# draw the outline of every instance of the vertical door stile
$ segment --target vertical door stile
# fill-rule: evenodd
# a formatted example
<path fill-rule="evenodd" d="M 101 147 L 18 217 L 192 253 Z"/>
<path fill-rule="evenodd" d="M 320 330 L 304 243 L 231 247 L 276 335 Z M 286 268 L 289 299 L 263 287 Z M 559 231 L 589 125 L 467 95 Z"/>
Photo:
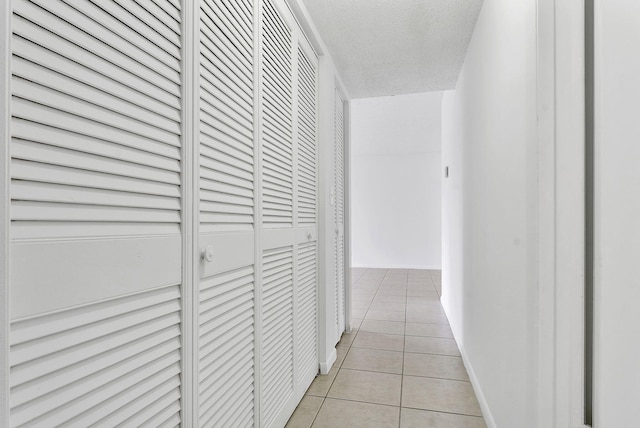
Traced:
<path fill-rule="evenodd" d="M 0 7 L 0 52 L 3 56 L 0 60 L 0 128 L 2 134 L 0 138 L 0 289 L 0 426 L 9 426 L 9 378 L 10 374 L 9 365 L 9 340 L 10 308 L 9 304 L 10 254 L 10 218 L 9 211 L 10 155 L 9 151 L 10 131 L 10 114 L 11 38 L 11 0 L 6 0 Z"/>
<path fill-rule="evenodd" d="M 198 419 L 198 368 L 199 364 L 198 341 L 199 313 L 199 239 L 199 163 L 199 98 L 198 94 L 199 84 L 199 54 L 200 32 L 198 10 L 198 5 L 191 1 L 183 1 L 183 54 L 182 59 L 183 73 L 182 102 L 183 132 L 182 139 L 183 161 L 182 166 L 183 250 L 182 339 L 182 426 L 199 426 Z"/>
<path fill-rule="evenodd" d="M 256 417 L 254 421 L 254 428 L 260 428 L 263 410 L 262 405 L 262 336 L 263 332 L 262 305 L 262 277 L 263 273 L 261 260 L 262 256 L 262 203 L 256 203 L 254 212 L 255 236 L 254 256 L 256 277 L 255 296 L 256 307 L 255 316 L 256 323 L 254 341 L 256 351 L 254 355 L 255 372 L 254 377 L 254 409 Z M 262 138 L 262 102 L 261 97 L 262 77 L 261 68 L 262 60 L 263 31 L 262 24 L 264 9 L 263 0 L 254 0 L 254 51 L 254 119 L 255 123 L 254 134 L 254 180 L 255 186 L 254 201 L 263 201 L 262 186 L 262 146 L 260 142 Z"/>
<path fill-rule="evenodd" d="M 292 319 L 293 323 L 292 327 L 293 341 L 293 374 L 294 398 L 297 394 L 297 380 L 300 369 L 299 342 L 299 309 L 298 300 L 299 270 L 298 231 L 300 226 L 299 213 L 299 146 L 300 142 L 298 130 L 299 126 L 299 59 L 298 55 L 299 35 L 297 31 L 293 31 L 291 50 L 292 90 L 292 174 L 293 200 L 292 210 L 293 220 L 293 273 L 292 296 Z"/>

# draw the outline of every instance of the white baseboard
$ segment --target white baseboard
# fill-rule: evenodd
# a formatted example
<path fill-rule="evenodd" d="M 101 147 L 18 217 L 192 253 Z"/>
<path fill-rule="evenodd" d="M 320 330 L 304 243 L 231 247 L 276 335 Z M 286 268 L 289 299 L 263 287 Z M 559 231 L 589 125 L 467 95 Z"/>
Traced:
<path fill-rule="evenodd" d="M 443 302 L 442 306 L 443 306 L 445 313 L 451 327 L 452 332 L 460 353 L 472 386 L 485 421 L 487 428 L 497 428 L 497 426 L 490 409 L 487 401 L 473 367 L 459 339 L 456 335 L 456 331 L 457 331 L 451 323 L 451 318 L 448 312 L 448 307 Z"/>
<path fill-rule="evenodd" d="M 471 363 L 468 358 L 466 353 L 463 348 L 458 345 L 462 357 L 463 363 L 467 371 L 471 383 L 481 410 L 484 417 L 487 428 L 497 428 L 497 426 L 491 412 L 487 401 Z M 457 338 L 455 343 L 458 343 Z"/>
<path fill-rule="evenodd" d="M 324 375 L 328 374 L 337 358 L 337 352 L 335 348 L 334 348 L 328 356 L 326 361 L 320 361 L 320 373 Z"/>

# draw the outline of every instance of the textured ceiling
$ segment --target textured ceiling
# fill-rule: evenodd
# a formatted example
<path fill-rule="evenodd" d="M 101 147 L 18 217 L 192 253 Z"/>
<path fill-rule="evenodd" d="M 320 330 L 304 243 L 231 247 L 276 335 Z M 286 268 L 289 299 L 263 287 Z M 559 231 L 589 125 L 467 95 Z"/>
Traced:
<path fill-rule="evenodd" d="M 361 98 L 453 89 L 465 57 L 466 50 L 483 0 L 303 0 L 322 38 L 329 49 L 351 98 Z"/>

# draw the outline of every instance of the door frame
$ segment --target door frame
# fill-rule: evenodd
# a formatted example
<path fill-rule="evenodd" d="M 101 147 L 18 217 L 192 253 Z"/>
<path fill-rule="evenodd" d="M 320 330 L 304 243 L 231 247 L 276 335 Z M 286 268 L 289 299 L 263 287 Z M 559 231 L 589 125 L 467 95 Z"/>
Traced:
<path fill-rule="evenodd" d="M 584 20 L 584 2 L 580 0 L 537 0 L 537 96 L 538 136 L 536 159 L 537 194 L 536 198 L 537 236 L 535 252 L 536 266 L 532 274 L 537 280 L 537 374 L 537 390 L 535 394 L 537 426 L 556 428 L 583 426 L 584 419 L 585 316 L 584 312 L 585 274 L 585 69 L 584 52 L 585 35 Z"/>

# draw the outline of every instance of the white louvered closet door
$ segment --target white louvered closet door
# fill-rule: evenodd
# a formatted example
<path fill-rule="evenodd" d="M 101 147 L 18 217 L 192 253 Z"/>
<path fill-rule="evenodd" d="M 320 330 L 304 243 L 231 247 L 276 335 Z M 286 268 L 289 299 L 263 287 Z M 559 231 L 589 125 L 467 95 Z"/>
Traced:
<path fill-rule="evenodd" d="M 100 1 L 14 0 L 12 21 L 11 176 L 11 232 L 10 425 L 35 427 L 140 426 L 176 426 L 180 424 L 181 323 L 181 79 L 181 13 L 179 0 L 144 1 L 144 7 L 132 0 Z"/>
<path fill-rule="evenodd" d="M 305 38 L 300 37 L 297 49 L 297 114 L 296 177 L 297 181 L 296 194 L 297 258 L 297 278 L 295 290 L 294 334 L 296 370 L 297 396 L 304 394 L 319 368 L 317 345 L 318 331 L 317 308 L 318 231 L 317 182 L 318 178 L 317 139 L 318 59 Z"/>
<path fill-rule="evenodd" d="M 259 246 L 262 259 L 260 290 L 261 321 L 260 350 L 260 425 L 266 427 L 283 426 L 318 371 L 316 340 L 316 256 L 317 252 L 316 197 L 316 78 L 317 59 L 305 41 L 301 40 L 297 24 L 283 0 L 264 0 L 262 4 L 261 25 L 260 100 L 260 185 L 261 217 Z"/>
<path fill-rule="evenodd" d="M 344 100 L 336 89 L 335 98 L 335 181 L 335 221 L 336 227 L 335 234 L 334 251 L 336 263 L 336 300 L 336 315 L 337 337 L 338 341 L 345 330 L 345 247 L 344 229 L 345 213 L 345 199 L 344 186 L 345 182 L 344 171 Z"/>
<path fill-rule="evenodd" d="M 199 427 L 253 427 L 255 422 L 256 378 L 255 358 L 256 310 L 255 222 L 256 214 L 254 169 L 255 161 L 254 126 L 254 5 L 252 0 L 199 0 L 200 30 L 200 141 L 199 238 L 204 254 L 201 264 L 199 294 Z"/>

